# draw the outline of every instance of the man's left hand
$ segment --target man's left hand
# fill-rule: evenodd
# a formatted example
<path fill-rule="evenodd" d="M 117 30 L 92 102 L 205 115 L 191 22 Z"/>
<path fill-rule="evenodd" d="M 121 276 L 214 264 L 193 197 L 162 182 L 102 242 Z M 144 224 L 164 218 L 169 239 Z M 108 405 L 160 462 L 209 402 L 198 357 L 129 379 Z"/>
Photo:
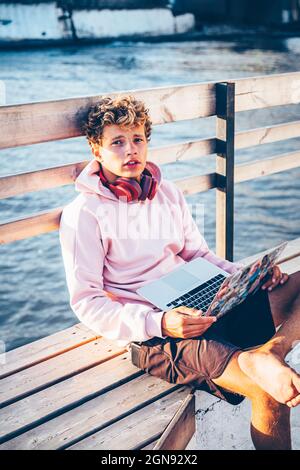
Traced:
<path fill-rule="evenodd" d="M 278 265 L 275 265 L 268 273 L 267 278 L 268 276 L 268 280 L 263 284 L 261 288 L 264 290 L 268 289 L 270 291 L 272 290 L 279 285 L 283 285 L 289 279 L 289 275 L 286 273 L 282 273 Z"/>

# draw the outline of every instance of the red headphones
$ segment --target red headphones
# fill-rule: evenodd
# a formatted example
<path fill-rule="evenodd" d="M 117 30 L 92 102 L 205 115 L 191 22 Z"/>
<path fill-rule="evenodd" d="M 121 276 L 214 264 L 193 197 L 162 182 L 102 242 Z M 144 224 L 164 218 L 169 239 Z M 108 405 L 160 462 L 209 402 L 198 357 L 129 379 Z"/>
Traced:
<path fill-rule="evenodd" d="M 144 201 L 148 197 L 149 201 L 153 199 L 157 191 L 160 182 L 161 176 L 159 168 L 153 162 L 147 162 L 141 177 L 140 183 L 132 178 L 118 177 L 114 182 L 110 183 L 104 175 L 101 163 L 100 164 L 99 176 L 102 184 L 111 190 L 118 198 L 122 197 L 126 197 L 128 202 L 137 200 Z"/>

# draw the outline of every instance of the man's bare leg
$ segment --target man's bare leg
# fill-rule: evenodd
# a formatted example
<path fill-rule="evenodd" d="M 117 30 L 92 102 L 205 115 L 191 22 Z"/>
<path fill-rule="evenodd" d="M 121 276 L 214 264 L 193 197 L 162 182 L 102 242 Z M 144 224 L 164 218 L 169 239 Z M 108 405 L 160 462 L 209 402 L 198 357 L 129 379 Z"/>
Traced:
<path fill-rule="evenodd" d="M 267 343 L 257 348 L 250 351 L 243 351 L 238 358 L 238 362 L 241 370 L 277 401 L 291 407 L 300 404 L 300 376 L 284 362 L 285 357 L 295 343 L 300 340 L 300 271 L 292 275 L 287 283 L 283 286 L 278 288 L 269 294 L 270 304 L 275 324 L 282 323 L 277 332 Z"/>
<path fill-rule="evenodd" d="M 287 450 L 291 449 L 290 423 L 290 407 L 279 403 L 263 390 L 250 378 L 241 370 L 238 362 L 238 358 L 242 351 L 237 351 L 232 357 L 221 376 L 212 380 L 219 386 L 229 391 L 241 394 L 245 396 L 251 400 L 252 409 L 251 424 L 251 435 L 254 446 L 257 450 L 280 450 Z"/>
<path fill-rule="evenodd" d="M 300 376 L 285 364 L 284 359 L 295 342 L 300 339 L 300 271 L 291 275 L 287 283 L 269 292 L 270 305 L 274 322 L 276 327 L 281 326 L 271 340 L 261 347 L 252 350 L 235 353 L 221 376 L 212 380 L 218 385 L 230 391 L 235 392 L 250 398 L 252 406 L 251 433 L 255 449 L 291 449 L 290 424 L 290 407 L 300 403 Z"/>

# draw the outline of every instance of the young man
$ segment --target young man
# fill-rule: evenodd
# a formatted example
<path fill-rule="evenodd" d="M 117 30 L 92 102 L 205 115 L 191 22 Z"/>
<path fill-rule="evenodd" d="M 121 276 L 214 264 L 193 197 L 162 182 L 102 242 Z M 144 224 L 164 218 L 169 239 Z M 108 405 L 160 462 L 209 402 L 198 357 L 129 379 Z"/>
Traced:
<path fill-rule="evenodd" d="M 239 403 L 246 395 L 252 402 L 251 433 L 256 449 L 289 449 L 291 445 L 289 416 L 290 408 L 300 403 L 300 376 L 283 361 L 295 341 L 300 339 L 300 271 L 288 277 L 276 266 L 268 276 L 262 289 L 220 319 L 202 317 L 200 311 L 182 306 L 165 312 L 161 311 L 140 297 L 135 291 L 144 284 L 160 277 L 185 262 L 201 256 L 230 273 L 234 272 L 241 266 L 218 257 L 210 250 L 192 218 L 182 192 L 170 181 L 164 180 L 158 167 L 147 159 L 147 150 L 151 132 L 151 124 L 148 113 L 143 103 L 129 96 L 118 99 L 104 97 L 90 111 L 84 129 L 94 156 L 76 180 L 76 188 L 81 194 L 63 210 L 60 231 L 60 238 L 72 308 L 79 320 L 102 336 L 119 341 L 122 345 L 141 342 L 138 365 L 149 373 L 173 383 L 189 384 L 209 391 L 232 403 Z M 154 236 L 150 230 L 168 226 L 168 231 Z"/>

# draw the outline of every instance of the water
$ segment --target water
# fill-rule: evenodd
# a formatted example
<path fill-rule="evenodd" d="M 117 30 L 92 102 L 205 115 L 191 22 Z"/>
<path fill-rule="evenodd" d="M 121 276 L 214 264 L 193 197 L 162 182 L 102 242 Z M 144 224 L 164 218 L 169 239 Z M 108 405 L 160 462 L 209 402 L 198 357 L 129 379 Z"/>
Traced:
<path fill-rule="evenodd" d="M 97 94 L 112 91 L 143 88 L 295 71 L 299 70 L 300 48 L 300 38 L 277 40 L 260 39 L 255 45 L 253 40 L 230 42 L 208 41 L 152 44 L 136 43 L 128 44 L 116 43 L 105 46 L 100 45 L 78 48 L 74 47 L 42 50 L 0 52 L 1 79 L 5 81 L 8 104 L 23 103 Z M 78 321 L 70 309 L 57 232 L 5 245 L 0 247 L 1 281 L 0 287 L 1 331 L 0 340 L 4 342 L 7 350 L 14 348 L 72 325 Z M 290 240 L 300 236 L 300 223 L 297 210 L 300 200 L 300 168 L 283 173 L 236 185 L 235 194 L 235 259 L 239 259 L 270 247 L 284 240 Z M 69 140 L 42 144 L 2 151 L 0 176 L 79 161 L 88 158 L 89 150 L 83 137 Z M 15 197 L 0 201 L 2 222 L 65 204 L 76 196 L 72 186 Z M 214 135 L 215 119 L 210 118 L 156 127 L 153 134 L 152 145 L 165 145 L 183 140 Z M 260 111 L 241 113 L 237 116 L 237 130 L 300 119 L 300 106 L 294 105 Z M 243 163 L 298 149 L 300 145 L 300 138 L 237 152 L 237 163 Z M 162 168 L 165 177 L 172 179 L 214 171 L 214 158 L 210 156 L 194 161 L 166 166 Z M 211 248 L 215 249 L 215 202 L 214 191 L 190 197 L 189 201 L 201 203 L 204 208 L 204 234 Z"/>

